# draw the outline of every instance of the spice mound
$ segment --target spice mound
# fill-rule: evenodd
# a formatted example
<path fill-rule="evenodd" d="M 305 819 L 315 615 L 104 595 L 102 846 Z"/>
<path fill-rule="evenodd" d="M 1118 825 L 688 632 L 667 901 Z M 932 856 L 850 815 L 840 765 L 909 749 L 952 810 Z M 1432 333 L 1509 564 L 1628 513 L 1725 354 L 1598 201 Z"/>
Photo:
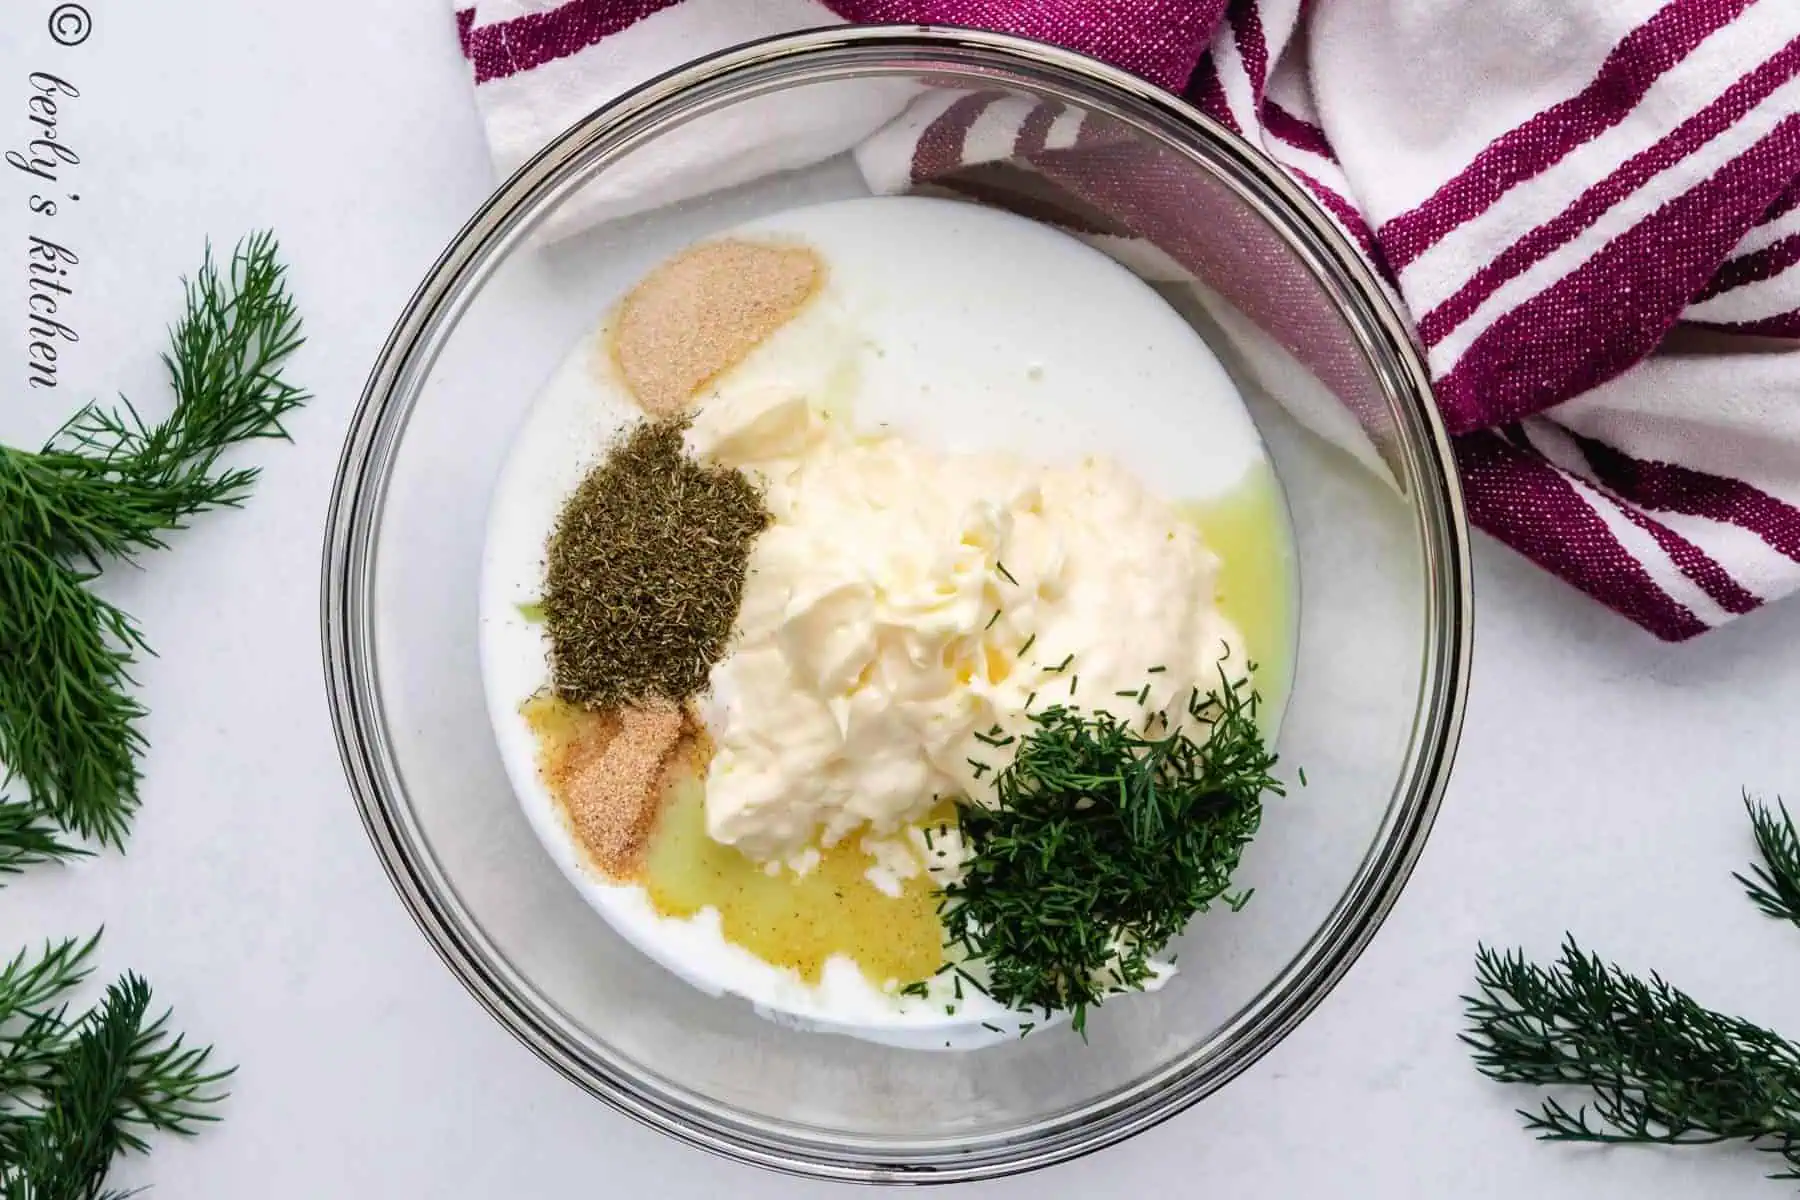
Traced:
<path fill-rule="evenodd" d="M 523 711 L 541 740 L 540 770 L 547 785 L 560 800 L 571 832 L 593 866 L 612 879 L 631 878 L 639 869 L 672 774 L 698 753 L 698 732 L 691 719 L 671 703 L 654 703 L 598 713 L 572 707 L 547 696 L 530 701 Z"/>
<path fill-rule="evenodd" d="M 627 295 L 619 310 L 611 348 L 625 383 L 643 409 L 653 416 L 671 416 L 681 412 L 700 389 L 740 361 L 799 312 L 824 281 L 824 263 L 812 248 L 726 240 L 696 245 L 656 268 Z"/>
<path fill-rule="evenodd" d="M 756 488 L 734 469 L 697 464 L 684 453 L 684 421 L 660 421 L 636 425 L 578 487 L 561 514 L 549 544 L 542 606 L 550 642 L 553 691 L 563 700 L 596 710 L 655 700 L 677 705 L 706 689 L 711 666 L 725 654 L 738 609 L 751 547 L 770 519 Z"/>

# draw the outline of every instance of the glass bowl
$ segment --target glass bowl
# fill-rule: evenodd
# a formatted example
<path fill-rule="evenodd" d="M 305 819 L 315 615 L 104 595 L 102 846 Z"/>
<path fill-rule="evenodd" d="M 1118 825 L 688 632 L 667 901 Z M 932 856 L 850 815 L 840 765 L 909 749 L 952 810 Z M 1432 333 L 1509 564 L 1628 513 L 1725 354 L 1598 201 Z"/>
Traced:
<path fill-rule="evenodd" d="M 1340 979 L 1389 911 L 1423 846 L 1449 771 L 1467 684 L 1471 602 L 1463 505 L 1423 365 L 1391 298 L 1328 215 L 1269 160 L 1167 93 L 1079 55 L 1008 36 L 932 27 L 860 27 L 805 32 L 734 49 L 660 78 L 584 118 L 522 167 L 471 219 L 419 287 L 382 351 L 346 440 L 328 523 L 322 593 L 326 672 L 342 758 L 369 834 L 405 904 L 448 965 L 497 1019 L 557 1070 L 619 1110 L 693 1145 L 750 1163 L 827 1179 L 948 1183 L 1045 1166 L 1117 1142 L 1212 1094 L 1282 1039 Z M 477 652 L 477 599 L 488 501 L 514 431 L 567 350 L 644 270 L 683 244 L 766 213 L 879 191 L 919 191 L 1004 208 L 1084 235 L 1157 284 L 1217 353 L 1246 395 L 1292 512 L 1301 593 L 1295 675 L 1278 751 L 1310 780 L 1271 804 L 1237 879 L 1256 893 L 1243 912 L 1202 916 L 1178 944 L 1185 969 L 1163 990 L 1106 1005 L 1090 1019 L 1088 1042 L 1059 1030 L 967 1054 L 927 1054 L 783 1028 L 685 985 L 624 943 L 555 869 L 514 799 L 489 725 Z M 768 139 L 789 124 L 833 133 Z"/>

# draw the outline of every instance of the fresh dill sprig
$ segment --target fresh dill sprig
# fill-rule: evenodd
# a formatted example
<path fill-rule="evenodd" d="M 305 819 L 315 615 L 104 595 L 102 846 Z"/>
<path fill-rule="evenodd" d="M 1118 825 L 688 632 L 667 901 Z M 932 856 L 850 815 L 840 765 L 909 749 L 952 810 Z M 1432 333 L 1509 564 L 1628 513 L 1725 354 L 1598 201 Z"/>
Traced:
<path fill-rule="evenodd" d="M 136 724 L 146 710 L 129 692 L 131 665 L 148 648 L 137 625 L 119 608 L 95 596 L 87 586 L 107 562 L 164 546 L 164 537 L 202 510 L 240 505 L 256 480 L 256 468 L 222 466 L 225 451 L 246 440 L 286 437 L 281 419 L 308 397 L 281 376 L 282 364 L 301 344 L 300 323 L 272 235 L 261 232 L 242 241 L 222 271 L 208 246 L 200 271 L 185 284 L 185 306 L 163 358 L 176 402 L 167 418 L 149 423 L 126 401 L 115 407 L 83 406 L 39 452 L 0 446 L 0 761 L 26 794 L 4 803 L 13 811 L 0 821 L 0 861 L 19 866 L 75 853 L 50 827 L 115 847 L 122 845 L 138 803 L 137 755 L 144 745 Z"/>
<path fill-rule="evenodd" d="M 60 861 L 86 856 L 89 852 L 84 848 L 65 840 L 57 826 L 32 804 L 0 798 L 0 876 L 15 874 L 30 866 L 45 862 Z"/>
<path fill-rule="evenodd" d="M 988 992 L 1010 1008 L 1071 1011 L 1074 1029 L 1083 1031 L 1087 1010 L 1111 994 L 1141 988 L 1152 972 L 1151 960 L 1195 915 L 1226 895 L 1242 852 L 1260 824 L 1262 794 L 1283 791 L 1269 771 L 1275 764 L 1255 720 L 1256 701 L 1246 682 L 1224 681 L 1219 690 L 1189 700 L 1190 725 L 1151 739 L 1103 710 L 1087 712 L 1059 704 L 1028 715 L 1032 725 L 995 781 L 993 803 L 959 801 L 961 832 L 969 853 L 962 876 L 942 887 L 940 901 L 949 941 L 986 966 Z"/>
<path fill-rule="evenodd" d="M 1478 1069 L 1496 1081 L 1588 1089 L 1593 1099 L 1572 1111 L 1553 1096 L 1534 1111 L 1520 1110 L 1527 1127 L 1545 1141 L 1695 1145 L 1738 1140 L 1783 1156 L 1787 1167 L 1775 1178 L 1800 1178 L 1800 1048 L 1767 1028 L 1708 1009 L 1658 975 L 1643 979 L 1582 950 L 1570 937 L 1555 965 L 1542 968 L 1515 952 L 1501 953 L 1482 946 L 1477 955 L 1477 995 L 1463 997 L 1469 1029 L 1462 1038 L 1472 1049 Z"/>
<path fill-rule="evenodd" d="M 1778 797 L 1774 811 L 1745 792 L 1744 801 L 1751 820 L 1755 842 L 1763 863 L 1752 867 L 1750 877 L 1738 872 L 1732 877 L 1746 888 L 1746 894 L 1766 915 L 1800 925 L 1800 835 L 1784 803 Z"/>
<path fill-rule="evenodd" d="M 189 1134 L 216 1118 L 211 1109 L 225 1097 L 222 1085 L 232 1071 L 211 1069 L 211 1047 L 193 1047 L 167 1028 L 168 1013 L 152 1016 L 150 986 L 130 972 L 110 985 L 98 1005 L 70 1020 L 66 997 L 91 974 L 98 934 L 82 943 L 72 939 L 48 945 L 36 956 L 21 953 L 0 970 L 0 1196 L 8 1200 L 75 1200 L 101 1197 L 106 1172 L 118 1153 L 147 1151 L 150 1132 Z"/>
<path fill-rule="evenodd" d="M 1477 954 L 1477 995 L 1463 997 L 1468 1028 L 1461 1038 L 1471 1047 L 1477 1068 L 1496 1081 L 1587 1090 L 1591 1099 L 1573 1110 L 1552 1095 L 1535 1110 L 1520 1110 L 1527 1127 L 1544 1140 L 1596 1143 L 1683 1145 L 1736 1142 L 1782 1156 L 1784 1169 L 1771 1178 L 1800 1180 L 1800 1046 L 1768 1028 L 1707 1008 L 1657 974 L 1643 979 L 1582 950 L 1569 936 L 1556 963 L 1546 967 L 1481 946 Z M 1770 916 L 1800 923 L 1800 838 L 1784 805 L 1773 810 L 1746 795 L 1745 802 L 1763 864 L 1735 877 L 1758 908 Z"/>

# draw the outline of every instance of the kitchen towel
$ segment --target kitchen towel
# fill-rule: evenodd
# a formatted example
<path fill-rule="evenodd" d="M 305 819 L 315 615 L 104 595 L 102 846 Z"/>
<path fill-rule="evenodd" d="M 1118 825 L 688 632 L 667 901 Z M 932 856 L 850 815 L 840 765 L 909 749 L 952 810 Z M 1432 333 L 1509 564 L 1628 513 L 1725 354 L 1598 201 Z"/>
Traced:
<path fill-rule="evenodd" d="M 682 62 L 759 36 L 846 21 L 923 21 L 1001 29 L 1083 51 L 1174 91 L 1263 150 L 1312 194 L 1390 283 L 1416 324 L 1476 525 L 1666 640 L 1687 639 L 1800 587 L 1800 0 L 806 0 L 478 0 L 455 15 L 496 166 L 508 172 L 591 108 Z M 949 164 L 1018 159 L 1074 145 L 1080 130 L 1012 97 L 897 89 L 852 112 L 772 105 L 735 124 L 694 129 L 714 145 L 668 144 L 660 158 L 569 209 L 560 232 L 852 149 L 874 191 L 902 191 Z"/>

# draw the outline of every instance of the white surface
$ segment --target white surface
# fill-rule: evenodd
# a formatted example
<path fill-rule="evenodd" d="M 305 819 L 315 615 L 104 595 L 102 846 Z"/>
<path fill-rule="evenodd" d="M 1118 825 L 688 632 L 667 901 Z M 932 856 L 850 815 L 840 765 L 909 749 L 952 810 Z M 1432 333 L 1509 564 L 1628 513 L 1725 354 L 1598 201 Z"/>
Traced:
<path fill-rule="evenodd" d="M 862 1194 L 779 1179 L 690 1152 L 603 1109 L 513 1043 L 436 961 L 392 894 L 358 823 L 338 767 L 320 682 L 316 610 L 319 534 L 338 443 L 375 350 L 417 279 L 491 183 L 447 9 L 439 0 L 273 6 L 224 3 L 94 4 L 97 28 L 86 46 L 64 51 L 42 33 L 49 0 L 14 0 L 0 16 L 0 144 L 24 142 L 28 70 L 58 70 L 84 93 L 62 116 L 82 199 L 54 221 L 82 258 L 66 313 L 82 336 L 55 394 L 22 387 L 23 265 L 28 180 L 0 172 L 0 349 L 0 438 L 34 442 L 87 394 L 160 396 L 155 353 L 201 242 L 267 223 L 281 232 L 313 340 L 295 367 L 319 396 L 293 423 L 296 445 L 261 447 L 262 489 L 246 511 L 205 520 L 140 572 L 114 571 L 108 591 L 142 619 L 160 654 L 138 672 L 150 707 L 144 808 L 128 855 L 36 874 L 0 892 L 0 948 L 107 924 L 102 969 L 145 971 L 184 1027 L 243 1068 L 223 1124 L 191 1143 L 166 1140 L 115 1178 L 186 1198 L 566 1196 L 580 1192 L 753 1200 Z M 1436 832 L 1411 886 L 1372 948 L 1315 1016 L 1220 1096 L 1124 1146 L 1045 1174 L 950 1192 L 982 1200 L 1205 1191 L 1238 1200 L 1325 1196 L 1668 1200 L 1783 1195 L 1766 1158 L 1735 1152 L 1560 1149 L 1533 1144 L 1510 1114 L 1530 1094 L 1481 1081 L 1456 1043 L 1457 1003 L 1481 937 L 1551 953 L 1565 928 L 1632 966 L 1661 969 L 1712 1003 L 1800 1031 L 1800 933 L 1757 917 L 1728 878 L 1750 854 L 1736 789 L 1800 790 L 1792 717 L 1800 708 L 1800 605 L 1778 606 L 1685 647 L 1664 647 L 1484 540 L 1479 547 L 1476 679 L 1459 768 Z"/>

